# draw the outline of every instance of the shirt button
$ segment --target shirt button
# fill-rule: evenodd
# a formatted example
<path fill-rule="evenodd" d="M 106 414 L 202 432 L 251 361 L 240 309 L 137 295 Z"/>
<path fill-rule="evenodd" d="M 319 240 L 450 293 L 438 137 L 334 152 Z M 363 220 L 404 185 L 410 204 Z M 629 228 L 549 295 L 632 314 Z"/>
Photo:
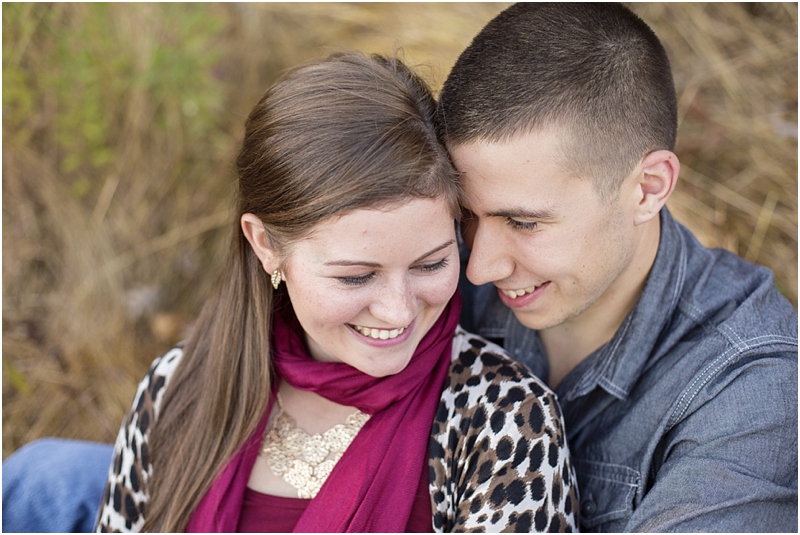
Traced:
<path fill-rule="evenodd" d="M 588 499 L 583 500 L 581 504 L 581 515 L 586 517 L 590 517 L 594 515 L 596 511 L 597 507 L 595 501 L 590 498 L 586 498 Z"/>

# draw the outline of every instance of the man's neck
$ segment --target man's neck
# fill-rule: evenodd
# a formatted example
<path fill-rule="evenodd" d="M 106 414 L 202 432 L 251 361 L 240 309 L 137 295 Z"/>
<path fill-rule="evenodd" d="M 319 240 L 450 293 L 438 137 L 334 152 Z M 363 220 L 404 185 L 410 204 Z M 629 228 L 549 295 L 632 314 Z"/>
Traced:
<path fill-rule="evenodd" d="M 588 308 L 578 315 L 556 326 L 538 331 L 548 359 L 550 370 L 548 385 L 552 388 L 556 388 L 563 378 L 590 355 L 612 339 L 626 317 L 634 307 L 644 287 L 657 253 L 660 236 L 660 221 L 656 218 L 642 234 L 637 251 L 632 262 L 618 278 L 619 283 L 610 288 Z"/>

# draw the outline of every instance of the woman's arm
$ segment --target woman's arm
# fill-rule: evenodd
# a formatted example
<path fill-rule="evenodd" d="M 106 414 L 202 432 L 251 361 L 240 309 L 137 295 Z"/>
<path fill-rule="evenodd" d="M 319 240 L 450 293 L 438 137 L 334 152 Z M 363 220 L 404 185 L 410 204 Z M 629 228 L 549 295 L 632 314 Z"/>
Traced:
<path fill-rule="evenodd" d="M 459 330 L 454 339 L 454 358 L 433 428 L 430 451 L 433 480 L 431 484 L 434 514 L 434 528 L 438 531 L 577 531 L 579 503 L 575 477 L 571 463 L 560 409 L 554 394 L 521 365 L 508 357 L 501 348 L 478 337 Z"/>
<path fill-rule="evenodd" d="M 99 532 L 139 532 L 145 521 L 145 510 L 148 499 L 148 482 L 152 474 L 149 446 L 150 430 L 157 417 L 164 390 L 182 355 L 181 348 L 175 348 L 155 360 L 149 371 L 139 385 L 131 407 L 120 429 L 114 448 L 114 454 L 95 529 Z"/>

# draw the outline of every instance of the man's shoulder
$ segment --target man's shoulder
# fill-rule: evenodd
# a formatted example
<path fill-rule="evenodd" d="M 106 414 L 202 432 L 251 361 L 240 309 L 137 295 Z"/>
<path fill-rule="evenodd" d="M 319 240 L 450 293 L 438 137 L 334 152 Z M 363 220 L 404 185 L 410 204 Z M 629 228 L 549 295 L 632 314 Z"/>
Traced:
<path fill-rule="evenodd" d="M 772 271 L 764 267 L 750 262 L 726 250 L 695 247 L 687 264 L 684 287 L 678 302 L 678 311 L 705 332 L 719 334 L 731 345 L 744 351 L 772 344 L 793 346 L 795 351 L 797 346 L 797 312 L 791 304 L 777 289 Z"/>
<path fill-rule="evenodd" d="M 786 376 L 797 376 L 797 311 L 776 288 L 773 275 L 769 269 L 752 263 L 726 250 L 706 248 L 695 241 L 688 230 L 681 229 L 687 238 L 685 272 L 680 278 L 682 286 L 670 320 L 666 323 L 656 344 L 648 373 L 657 375 L 662 388 L 673 382 L 671 389 L 676 395 L 669 420 L 673 424 L 727 391 L 721 399 L 737 399 L 746 404 L 751 397 L 746 393 L 753 388 L 762 389 Z"/>

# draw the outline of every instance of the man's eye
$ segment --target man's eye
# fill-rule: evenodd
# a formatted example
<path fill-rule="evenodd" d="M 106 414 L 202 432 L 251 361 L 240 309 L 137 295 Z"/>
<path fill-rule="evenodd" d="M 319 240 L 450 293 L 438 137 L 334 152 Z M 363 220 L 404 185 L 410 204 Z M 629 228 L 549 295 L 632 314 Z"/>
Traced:
<path fill-rule="evenodd" d="M 538 222 L 527 222 L 519 221 L 511 218 L 507 218 L 507 223 L 513 228 L 517 230 L 534 230 L 538 226 Z"/>
<path fill-rule="evenodd" d="M 342 277 L 337 277 L 338 280 L 344 284 L 350 286 L 359 286 L 365 284 L 371 280 L 375 276 L 375 272 L 363 275 Z"/>

